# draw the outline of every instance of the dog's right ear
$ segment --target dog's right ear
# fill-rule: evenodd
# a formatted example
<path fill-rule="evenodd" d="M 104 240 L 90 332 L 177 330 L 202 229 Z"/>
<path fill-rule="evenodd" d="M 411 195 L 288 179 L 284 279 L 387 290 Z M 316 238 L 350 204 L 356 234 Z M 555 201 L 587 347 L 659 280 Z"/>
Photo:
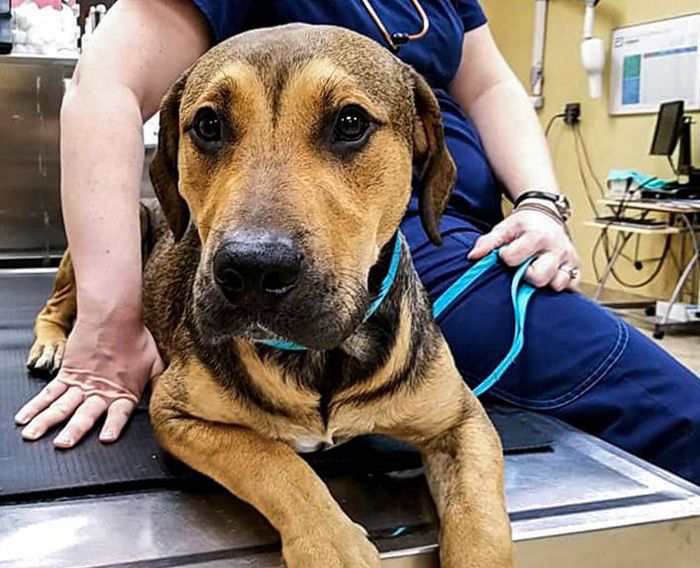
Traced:
<path fill-rule="evenodd" d="M 179 111 L 181 99 L 188 73 L 186 71 L 171 87 L 161 102 L 158 147 L 150 167 L 150 177 L 156 195 L 160 203 L 175 240 L 180 240 L 188 226 L 190 217 L 188 206 L 178 190 L 179 181 L 178 162 L 179 133 L 180 129 L 179 120 Z"/>
<path fill-rule="evenodd" d="M 419 207 L 421 220 L 426 233 L 434 244 L 441 244 L 442 240 L 439 229 L 439 220 L 446 206 L 456 179 L 456 170 L 454 162 L 446 146 L 440 108 L 431 88 L 422 76 L 411 69 L 415 107 L 415 119 L 413 137 L 414 163 L 418 166 L 420 187 L 419 196 Z"/>

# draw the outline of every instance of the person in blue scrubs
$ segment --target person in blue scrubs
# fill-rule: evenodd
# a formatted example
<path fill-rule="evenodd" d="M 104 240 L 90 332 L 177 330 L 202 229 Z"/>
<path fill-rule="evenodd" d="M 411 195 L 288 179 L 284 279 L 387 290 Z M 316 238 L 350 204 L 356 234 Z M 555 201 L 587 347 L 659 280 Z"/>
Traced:
<path fill-rule="evenodd" d="M 464 379 L 474 388 L 491 372 L 507 352 L 513 339 L 513 309 L 509 299 L 513 268 L 533 255 L 538 258 L 527 271 L 527 278 L 540 289 L 530 303 L 523 351 L 501 380 L 487 393 L 489 399 L 549 414 L 688 479 L 700 484 L 700 379 L 637 331 L 574 291 L 578 282 L 578 257 L 551 201 L 528 199 L 549 211 L 518 209 L 505 220 L 500 207 L 503 193 L 512 200 L 527 191 L 559 192 L 544 138 L 527 96 L 493 43 L 485 16 L 477 0 L 421 0 L 431 26 L 425 37 L 404 44 L 397 55 L 425 76 L 440 103 L 447 143 L 457 166 L 457 184 L 441 222 L 442 247 L 430 243 L 419 222 L 417 198 L 414 194 L 401 227 L 412 249 L 416 267 L 430 295 L 435 299 L 480 258 L 498 246 L 502 261 L 438 318 Z M 102 50 L 100 64 L 84 54 L 79 65 L 81 80 L 126 85 L 135 96 L 143 116 L 175 77 L 203 48 L 246 30 L 294 22 L 337 25 L 349 28 L 390 47 L 362 0 L 197 0 L 181 1 L 177 11 L 161 2 L 139 4 L 140 0 L 122 0 L 111 12 L 90 49 Z M 91 426 L 107 406 L 85 410 L 87 402 L 60 386 L 28 404 L 34 438 L 59 421 L 74 415 L 55 443 L 70 448 Z M 410 0 L 371 0 L 371 4 L 388 32 L 417 32 L 423 23 Z M 90 282 L 89 266 L 99 260 L 99 252 L 79 250 L 85 237 L 67 227 L 80 281 Z M 61 126 L 82 135 L 87 128 L 69 114 L 72 105 L 90 108 L 90 88 L 74 84 Z M 90 356 L 69 341 L 66 354 L 87 368 L 98 366 L 101 345 Z M 126 418 L 116 419 L 112 404 L 101 440 L 115 440 Z M 61 165 L 77 183 L 93 174 L 65 157 Z M 141 58 L 149 54 L 151 66 L 124 63 L 125 54 L 113 54 L 119 45 Z M 55 399 L 68 400 L 60 413 L 43 409 Z M 68 216 L 86 211 L 82 193 L 80 203 L 68 204 Z M 143 39 L 132 30 L 137 23 L 156 39 Z M 164 65 L 174 53 L 183 54 L 176 65 Z M 144 385 L 149 374 L 141 366 L 141 378 Z M 137 354 L 127 351 L 127 360 L 137 360 Z M 117 39 L 118 32 L 137 47 Z M 100 228 L 91 226 L 90 239 Z M 130 408 L 122 407 L 121 414 L 128 416 Z M 119 69 L 110 72 L 111 60 Z M 105 137 L 91 141 L 104 144 Z M 128 282 L 140 285 L 135 276 Z"/>

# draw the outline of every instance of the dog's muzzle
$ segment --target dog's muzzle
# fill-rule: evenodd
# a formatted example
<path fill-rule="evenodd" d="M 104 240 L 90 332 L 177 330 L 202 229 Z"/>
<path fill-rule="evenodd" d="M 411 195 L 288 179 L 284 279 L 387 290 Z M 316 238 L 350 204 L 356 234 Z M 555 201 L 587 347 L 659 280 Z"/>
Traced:
<path fill-rule="evenodd" d="M 225 297 L 231 304 L 238 305 L 248 304 L 266 308 L 270 307 L 289 294 L 297 285 L 302 270 L 303 254 L 290 238 L 282 234 L 258 231 L 247 231 L 231 234 L 219 246 L 214 256 L 212 269 L 215 282 Z"/>
<path fill-rule="evenodd" d="M 233 231 L 220 236 L 208 255 L 204 255 L 194 283 L 194 314 L 200 335 L 211 341 L 218 341 L 231 335 L 254 341 L 289 341 L 314 349 L 330 349 L 340 344 L 361 322 L 367 306 L 367 292 L 361 281 L 348 278 L 341 280 L 321 269 L 300 240 L 278 231 L 257 229 Z"/>

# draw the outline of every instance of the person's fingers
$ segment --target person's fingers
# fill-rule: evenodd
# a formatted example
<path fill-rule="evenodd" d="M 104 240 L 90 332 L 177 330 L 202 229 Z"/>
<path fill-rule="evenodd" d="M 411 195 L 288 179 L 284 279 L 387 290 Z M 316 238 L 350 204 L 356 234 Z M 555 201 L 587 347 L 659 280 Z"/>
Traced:
<path fill-rule="evenodd" d="M 560 292 L 566 289 L 570 284 L 572 280 L 570 273 L 570 268 L 565 265 L 557 270 L 557 272 L 549 284 L 555 291 Z"/>
<path fill-rule="evenodd" d="M 50 382 L 35 396 L 18 411 L 15 416 L 15 422 L 19 425 L 25 425 L 37 415 L 68 390 L 68 385 L 55 379 Z"/>
<path fill-rule="evenodd" d="M 558 274 L 550 281 L 550 286 L 555 290 L 559 292 L 568 289 L 576 292 L 581 279 L 580 260 L 575 249 L 571 244 L 562 256 L 559 266 Z"/>
<path fill-rule="evenodd" d="M 125 399 L 118 399 L 111 403 L 107 412 L 107 417 L 99 437 L 100 441 L 107 443 L 112 442 L 118 439 L 122 431 L 135 407 L 135 405 L 131 400 Z"/>
<path fill-rule="evenodd" d="M 518 221 L 508 218 L 497 225 L 488 233 L 479 238 L 468 255 L 469 260 L 477 260 L 489 254 L 491 251 L 508 243 L 517 237 L 520 231 L 520 225 Z"/>
<path fill-rule="evenodd" d="M 559 267 L 561 266 L 561 255 L 553 252 L 549 252 L 542 255 L 533 261 L 526 271 L 526 278 L 532 284 L 537 287 L 545 287 L 554 281 L 561 272 Z M 569 283 L 566 280 L 564 287 Z"/>
<path fill-rule="evenodd" d="M 577 254 L 565 232 L 561 228 L 555 229 L 553 220 L 545 219 L 540 215 L 534 217 L 527 212 L 523 212 L 519 215 L 512 215 L 494 227 L 492 231 L 478 239 L 468 257 L 472 261 L 483 257 L 494 249 L 499 248 L 499 256 L 504 263 L 512 267 L 519 266 L 533 256 L 538 257 L 527 270 L 526 275 L 527 280 L 537 287 L 549 286 L 558 291 L 566 289 L 576 290 L 581 279 Z M 570 269 L 575 269 L 572 279 Z"/>
<path fill-rule="evenodd" d="M 70 387 L 67 391 L 36 416 L 29 423 L 22 431 L 22 437 L 27 440 L 35 440 L 39 438 L 49 429 L 53 426 L 63 421 L 74 412 L 83 400 L 84 394 L 78 387 Z"/>
<path fill-rule="evenodd" d="M 69 448 L 75 445 L 94 425 L 97 420 L 107 409 L 108 403 L 101 397 L 94 395 L 86 399 L 77 409 L 66 425 L 54 440 L 54 445 L 58 448 Z"/>
<path fill-rule="evenodd" d="M 530 258 L 546 249 L 547 239 L 545 235 L 534 231 L 530 231 L 525 233 L 502 248 L 499 253 L 500 258 L 508 265 L 513 267 L 518 266 Z"/>
<path fill-rule="evenodd" d="M 570 279 L 566 287 L 568 289 L 574 291 L 578 291 L 578 287 L 581 281 L 582 276 L 581 275 L 581 270 L 577 265 L 575 278 Z"/>

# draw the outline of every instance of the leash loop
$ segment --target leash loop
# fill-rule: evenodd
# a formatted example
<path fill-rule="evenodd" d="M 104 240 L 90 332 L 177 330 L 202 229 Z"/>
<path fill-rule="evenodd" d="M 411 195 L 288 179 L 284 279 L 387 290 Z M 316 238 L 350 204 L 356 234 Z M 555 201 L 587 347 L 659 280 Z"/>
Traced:
<path fill-rule="evenodd" d="M 536 257 L 532 257 L 519 266 L 513 277 L 511 285 L 511 299 L 514 311 L 514 337 L 510 350 L 492 372 L 477 386 L 471 391 L 477 396 L 487 392 L 502 376 L 512 364 L 521 351 L 524 344 L 524 334 L 527 306 L 536 288 L 523 280 L 527 269 Z M 499 259 L 498 253 L 499 249 L 495 249 L 476 263 L 435 300 L 433 308 L 433 314 L 436 318 L 459 297 L 483 274 L 498 263 Z"/>

